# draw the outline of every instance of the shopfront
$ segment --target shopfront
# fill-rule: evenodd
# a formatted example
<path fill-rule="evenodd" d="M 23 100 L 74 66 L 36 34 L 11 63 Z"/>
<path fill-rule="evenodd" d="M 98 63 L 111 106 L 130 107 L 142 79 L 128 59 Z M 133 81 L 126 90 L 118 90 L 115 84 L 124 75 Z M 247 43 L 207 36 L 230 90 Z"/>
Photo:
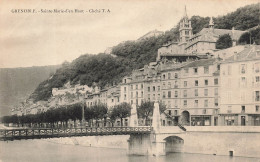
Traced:
<path fill-rule="evenodd" d="M 210 126 L 211 124 L 211 116 L 199 115 L 192 115 L 191 118 L 191 125 L 194 126 Z"/>

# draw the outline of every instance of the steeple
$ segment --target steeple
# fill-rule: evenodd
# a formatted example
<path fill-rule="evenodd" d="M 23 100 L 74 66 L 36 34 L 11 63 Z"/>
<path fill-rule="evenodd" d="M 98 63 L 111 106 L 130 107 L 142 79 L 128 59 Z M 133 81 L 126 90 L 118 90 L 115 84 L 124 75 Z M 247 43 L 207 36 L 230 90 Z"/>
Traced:
<path fill-rule="evenodd" d="M 212 17 L 211 17 L 209 22 L 209 26 L 210 28 L 214 28 L 214 22 Z"/>
<path fill-rule="evenodd" d="M 184 16 L 182 17 L 187 18 L 188 18 L 187 13 L 186 6 L 185 4 Z"/>

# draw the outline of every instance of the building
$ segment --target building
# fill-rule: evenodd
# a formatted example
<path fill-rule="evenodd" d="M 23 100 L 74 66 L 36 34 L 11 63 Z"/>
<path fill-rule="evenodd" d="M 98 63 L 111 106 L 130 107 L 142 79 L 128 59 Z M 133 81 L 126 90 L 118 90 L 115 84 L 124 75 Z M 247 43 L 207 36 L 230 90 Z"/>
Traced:
<path fill-rule="evenodd" d="M 217 125 L 217 114 L 219 109 L 218 100 L 218 90 L 219 86 L 218 82 L 219 78 L 219 68 L 220 68 L 218 59 L 211 58 L 213 59 L 208 59 L 191 61 L 183 63 L 179 63 L 170 65 L 162 65 L 162 77 L 161 81 L 162 87 L 162 102 L 166 104 L 168 109 L 167 108 L 168 115 L 173 116 L 175 124 L 178 122 L 184 125 L 202 125 L 200 126 L 209 125 Z"/>
<path fill-rule="evenodd" d="M 180 39 L 179 42 L 171 42 L 164 45 L 162 47 L 158 49 L 158 53 L 157 60 L 158 61 L 163 58 L 174 58 L 179 60 L 184 61 L 189 58 L 199 58 L 205 56 L 205 54 L 212 54 L 216 51 L 217 51 L 216 47 L 216 43 L 219 37 L 225 34 L 229 34 L 232 38 L 233 46 L 236 46 L 237 42 L 242 34 L 246 32 L 246 31 L 235 30 L 233 27 L 232 30 L 226 29 L 218 29 L 214 28 L 214 22 L 212 16 L 209 22 L 209 28 L 203 28 L 199 33 L 195 34 L 192 33 L 192 27 L 191 20 L 187 17 L 186 6 L 185 9 L 184 15 L 180 22 L 179 35 Z"/>
<path fill-rule="evenodd" d="M 155 30 L 149 32 L 142 36 L 143 37 L 138 38 L 137 42 L 138 41 L 139 41 L 147 39 L 153 37 L 157 37 L 165 33 L 161 31 L 159 31 L 155 29 Z"/>
<path fill-rule="evenodd" d="M 260 112 L 259 108 L 260 104 L 260 46 L 247 46 L 242 52 L 236 53 L 232 56 L 226 59 L 221 63 L 220 78 L 220 106 L 221 108 L 219 114 L 219 121 L 221 125 L 255 125 L 253 126 L 260 125 Z"/>

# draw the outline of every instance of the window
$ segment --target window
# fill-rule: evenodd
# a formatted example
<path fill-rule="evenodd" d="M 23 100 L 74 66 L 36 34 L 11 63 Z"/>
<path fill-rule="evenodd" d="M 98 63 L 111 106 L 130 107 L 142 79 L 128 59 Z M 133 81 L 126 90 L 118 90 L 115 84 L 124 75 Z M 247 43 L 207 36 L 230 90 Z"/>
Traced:
<path fill-rule="evenodd" d="M 148 92 L 150 92 L 150 87 L 148 87 Z"/>
<path fill-rule="evenodd" d="M 245 106 L 241 106 L 241 113 L 245 113 Z"/>
<path fill-rule="evenodd" d="M 184 100 L 183 104 L 186 108 L 187 104 L 187 100 Z"/>
<path fill-rule="evenodd" d="M 245 64 L 241 64 L 240 66 L 240 70 L 241 74 L 245 74 L 246 72 L 246 65 Z"/>
<path fill-rule="evenodd" d="M 255 63 L 254 67 L 255 71 L 255 73 L 259 73 L 260 71 L 260 62 L 256 63 Z"/>
<path fill-rule="evenodd" d="M 133 104 L 133 100 L 131 100 L 131 104 Z"/>
<path fill-rule="evenodd" d="M 143 91 L 141 91 L 141 96 L 143 99 Z"/>
<path fill-rule="evenodd" d="M 218 106 L 218 98 L 215 98 L 214 100 L 215 106 Z"/>
<path fill-rule="evenodd" d="M 259 112 L 259 105 L 256 105 L 255 107 L 255 111 L 258 112 Z"/>
<path fill-rule="evenodd" d="M 136 99 L 136 103 L 138 106 L 138 99 Z"/>
<path fill-rule="evenodd" d="M 165 82 L 163 82 L 163 88 L 165 88 Z"/>
<path fill-rule="evenodd" d="M 171 73 L 168 73 L 168 79 L 171 79 Z"/>
<path fill-rule="evenodd" d="M 141 89 L 143 89 L 143 84 L 141 84 Z"/>
<path fill-rule="evenodd" d="M 178 97 L 178 91 L 175 91 L 175 97 Z"/>
<path fill-rule="evenodd" d="M 133 85 L 131 85 L 131 90 L 133 90 Z"/>
<path fill-rule="evenodd" d="M 148 94 L 148 100 L 150 100 L 150 94 Z"/>
<path fill-rule="evenodd" d="M 160 86 L 158 86 L 158 91 L 160 91 Z"/>
<path fill-rule="evenodd" d="M 163 98 L 166 98 L 166 94 L 167 93 L 163 92 Z"/>
<path fill-rule="evenodd" d="M 260 91 L 255 91 L 255 101 L 260 101 Z"/>
<path fill-rule="evenodd" d="M 228 106 L 228 110 L 227 111 L 228 113 L 232 113 L 232 106 Z"/>
<path fill-rule="evenodd" d="M 204 107 L 208 107 L 208 100 L 204 100 Z"/>
<path fill-rule="evenodd" d="M 260 76 L 256 76 L 255 79 L 256 83 L 260 82 Z"/>
<path fill-rule="evenodd" d="M 136 92 L 136 98 L 138 98 L 138 92 Z"/>
<path fill-rule="evenodd" d="M 208 96 L 208 89 L 204 89 L 204 96 Z"/>
<path fill-rule="evenodd" d="M 153 100 L 155 100 L 155 94 L 153 94 Z"/>
<path fill-rule="evenodd" d="M 209 67 L 204 67 L 204 74 L 208 74 L 209 72 Z"/>
<path fill-rule="evenodd" d="M 164 73 L 163 75 L 163 79 L 165 79 L 166 78 Z"/>
<path fill-rule="evenodd" d="M 198 86 L 198 80 L 195 80 L 195 86 Z"/>
<path fill-rule="evenodd" d="M 217 96 L 218 96 L 218 88 L 215 88 L 214 91 L 214 95 Z"/>
<path fill-rule="evenodd" d="M 216 77 L 214 80 L 214 85 L 218 85 L 218 79 Z"/>
<path fill-rule="evenodd" d="M 124 100 L 126 100 L 126 93 L 124 96 Z"/>
<path fill-rule="evenodd" d="M 112 104 L 114 101 L 114 99 L 112 99 Z"/>
<path fill-rule="evenodd" d="M 133 92 L 131 92 L 131 98 L 133 98 Z"/>
<path fill-rule="evenodd" d="M 198 72 L 198 68 L 194 68 L 194 74 L 197 74 Z"/>
<path fill-rule="evenodd" d="M 174 115 L 178 115 L 178 111 L 176 110 L 174 110 Z"/>
<path fill-rule="evenodd" d="M 207 86 L 208 84 L 208 80 L 204 80 L 205 85 Z"/>
<path fill-rule="evenodd" d="M 245 77 L 241 77 L 241 86 L 244 87 L 246 86 L 246 78 Z"/>
<path fill-rule="evenodd" d="M 198 89 L 195 89 L 194 91 L 194 95 L 197 96 L 198 96 Z"/>
<path fill-rule="evenodd" d="M 174 88 L 178 88 L 178 82 L 176 80 L 175 83 Z"/>
<path fill-rule="evenodd" d="M 160 94 L 158 94 L 158 100 L 160 100 Z"/>
<path fill-rule="evenodd" d="M 198 107 L 198 100 L 195 100 L 194 103 L 194 107 Z"/>
<path fill-rule="evenodd" d="M 184 90 L 183 93 L 183 97 L 187 97 L 187 90 Z"/>
<path fill-rule="evenodd" d="M 138 89 L 138 85 L 136 85 L 136 89 Z"/>
<path fill-rule="evenodd" d="M 168 82 L 168 88 L 171 88 L 171 82 Z"/>
<path fill-rule="evenodd" d="M 171 91 L 168 91 L 168 98 L 171 98 Z"/>
<path fill-rule="evenodd" d="M 153 91 L 155 91 L 155 86 L 153 86 Z"/>
<path fill-rule="evenodd" d="M 168 108 L 171 108 L 171 101 L 168 101 Z"/>
<path fill-rule="evenodd" d="M 175 78 L 178 78 L 178 73 L 175 73 Z"/>
<path fill-rule="evenodd" d="M 184 81 L 184 87 L 187 87 L 187 81 Z"/>
<path fill-rule="evenodd" d="M 169 116 L 170 115 L 172 114 L 170 109 L 168 112 Z"/>
<path fill-rule="evenodd" d="M 124 83 L 126 83 L 126 79 L 124 79 Z"/>
<path fill-rule="evenodd" d="M 207 110 L 205 109 L 204 108 L 202 113 L 205 114 L 207 113 Z"/>
<path fill-rule="evenodd" d="M 124 92 L 126 92 L 126 87 L 124 87 Z"/>

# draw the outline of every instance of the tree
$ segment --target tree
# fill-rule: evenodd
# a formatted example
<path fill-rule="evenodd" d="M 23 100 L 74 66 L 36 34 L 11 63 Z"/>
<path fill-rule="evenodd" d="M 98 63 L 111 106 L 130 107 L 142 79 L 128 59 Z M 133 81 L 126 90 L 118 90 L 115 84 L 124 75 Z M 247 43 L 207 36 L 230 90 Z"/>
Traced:
<path fill-rule="evenodd" d="M 92 122 L 90 121 L 94 118 L 94 114 L 93 109 L 92 109 L 89 107 L 85 107 L 84 111 L 84 115 L 86 122 L 87 120 L 90 127 L 92 126 Z"/>
<path fill-rule="evenodd" d="M 145 124 L 147 127 L 148 123 L 148 119 L 152 117 L 153 113 L 154 106 L 154 102 L 148 101 L 144 101 L 146 102 L 142 102 L 141 105 L 137 107 L 137 110 L 138 116 L 145 119 Z M 159 102 L 159 107 L 160 113 L 163 113 L 165 111 L 166 107 L 163 103 Z"/>
<path fill-rule="evenodd" d="M 252 44 L 254 43 L 258 45 L 260 44 L 260 28 L 259 26 L 254 29 L 252 29 L 248 32 L 245 32 L 245 33 L 241 35 L 238 42 L 240 43 L 238 44 Z"/>
<path fill-rule="evenodd" d="M 221 35 L 217 41 L 216 44 L 216 49 L 225 49 L 231 47 L 232 47 L 232 40 L 229 34 L 223 34 L 225 35 Z"/>
<path fill-rule="evenodd" d="M 129 117 L 131 112 L 131 105 L 127 103 L 123 102 L 125 103 L 122 103 L 113 107 L 111 112 L 110 115 L 110 120 L 111 118 L 113 122 L 115 119 L 119 118 L 121 122 L 121 126 L 123 126 L 123 118 Z"/>
<path fill-rule="evenodd" d="M 106 121 L 108 110 L 107 106 L 104 104 L 98 104 L 91 106 L 91 111 L 93 111 L 93 117 L 96 121 L 96 126 L 98 126 L 98 122 L 97 122 L 100 118 L 100 120 L 103 119 L 104 119 L 105 124 L 106 126 Z"/>

